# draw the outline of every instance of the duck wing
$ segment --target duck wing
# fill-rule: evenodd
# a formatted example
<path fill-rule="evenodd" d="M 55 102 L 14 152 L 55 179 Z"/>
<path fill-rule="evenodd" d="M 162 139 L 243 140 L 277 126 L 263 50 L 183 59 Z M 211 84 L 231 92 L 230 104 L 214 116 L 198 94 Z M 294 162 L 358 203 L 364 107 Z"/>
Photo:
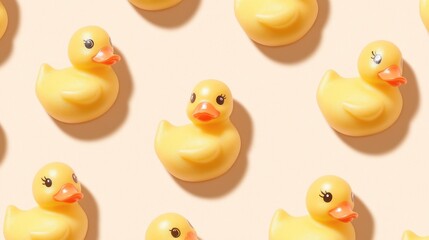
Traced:
<path fill-rule="evenodd" d="M 30 232 L 31 240 L 65 240 L 69 239 L 70 232 L 70 228 L 64 223 L 59 221 L 50 221 L 48 226 L 43 226 L 43 230 L 34 230 Z"/>
<path fill-rule="evenodd" d="M 372 121 L 376 119 L 383 113 L 384 109 L 384 105 L 382 101 L 377 97 L 371 94 L 360 94 L 358 95 L 356 94 L 350 97 L 342 103 L 343 108 L 349 113 L 354 116 L 354 117 L 363 121 Z"/>
<path fill-rule="evenodd" d="M 287 27 L 293 23 L 298 19 L 299 13 L 299 9 L 294 6 L 286 6 L 281 3 L 277 4 L 273 4 L 266 8 L 256 15 L 257 20 L 261 23 L 268 27 L 276 29 L 282 29 Z"/>
<path fill-rule="evenodd" d="M 90 104 L 98 100 L 102 94 L 102 90 L 100 85 L 97 82 L 93 81 L 87 81 L 79 79 L 78 81 L 77 79 L 73 82 L 73 86 L 67 86 L 71 89 L 61 91 L 61 94 L 62 98 L 71 103 L 85 105 Z"/>
<path fill-rule="evenodd" d="M 197 163 L 207 163 L 212 161 L 220 155 L 221 151 L 221 147 L 218 141 L 212 140 L 213 139 L 204 138 L 190 144 L 186 144 L 187 146 L 179 150 L 179 154 L 182 159 L 192 162 Z"/>

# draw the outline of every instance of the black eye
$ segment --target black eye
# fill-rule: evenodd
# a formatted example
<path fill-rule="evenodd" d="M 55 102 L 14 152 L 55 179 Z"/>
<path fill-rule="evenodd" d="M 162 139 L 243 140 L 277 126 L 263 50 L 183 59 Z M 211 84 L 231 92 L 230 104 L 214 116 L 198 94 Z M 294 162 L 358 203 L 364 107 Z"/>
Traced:
<path fill-rule="evenodd" d="M 175 238 L 176 238 L 180 237 L 181 233 L 179 229 L 177 228 L 172 228 L 170 231 L 172 236 Z"/>
<path fill-rule="evenodd" d="M 194 93 L 192 93 L 190 98 L 190 102 L 193 103 L 195 102 L 196 98 L 196 94 Z"/>
<path fill-rule="evenodd" d="M 40 179 L 44 182 L 42 184 L 46 186 L 47 187 L 51 187 L 52 185 L 52 180 L 49 178 L 44 177 Z"/>
<path fill-rule="evenodd" d="M 372 54 L 371 60 L 372 58 L 373 60 L 376 64 L 380 64 L 382 60 L 382 58 L 381 54 L 377 54 L 377 53 L 373 51 L 371 52 Z"/>
<path fill-rule="evenodd" d="M 77 183 L 78 183 L 78 179 L 76 175 L 73 173 L 72 176 L 74 182 Z"/>
<path fill-rule="evenodd" d="M 318 195 L 322 198 L 323 198 L 324 202 L 328 203 L 332 201 L 333 197 L 333 196 L 330 192 L 324 191 L 326 192 L 321 191 L 321 194 Z"/>
<path fill-rule="evenodd" d="M 94 41 L 91 39 L 86 39 L 88 40 L 84 40 L 84 44 L 87 49 L 92 49 L 94 46 Z"/>
<path fill-rule="evenodd" d="M 218 97 L 217 95 L 216 101 L 219 105 L 223 105 L 226 98 L 226 96 L 224 95 L 219 95 Z"/>

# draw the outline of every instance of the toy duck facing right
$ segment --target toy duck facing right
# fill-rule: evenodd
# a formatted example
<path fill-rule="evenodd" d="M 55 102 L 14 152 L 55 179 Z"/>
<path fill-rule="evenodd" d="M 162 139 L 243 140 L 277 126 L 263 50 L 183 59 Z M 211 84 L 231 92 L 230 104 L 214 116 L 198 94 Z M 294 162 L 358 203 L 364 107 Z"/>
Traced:
<path fill-rule="evenodd" d="M 37 95 L 41 103 L 50 116 L 61 122 L 70 123 L 80 123 L 95 119 L 109 110 L 116 100 L 119 90 L 119 84 L 117 76 L 111 66 L 120 60 L 120 57 L 114 53 L 110 38 L 106 31 L 99 27 L 95 26 L 88 26 L 80 29 L 73 35 L 70 41 L 68 50 L 69 58 L 73 66 L 65 69 L 57 70 L 46 64 L 41 67 L 36 86 Z"/>
<path fill-rule="evenodd" d="M 414 233 L 410 231 L 405 231 L 402 237 L 402 240 L 429 240 L 429 237 L 422 237 L 418 236 Z"/>
<path fill-rule="evenodd" d="M 323 176 L 315 181 L 308 190 L 306 200 L 309 216 L 299 217 L 293 217 L 289 215 L 281 209 L 276 212 L 271 223 L 269 235 L 269 240 L 337 240 L 355 240 L 355 233 L 354 228 L 351 223 L 352 220 L 358 217 L 357 213 L 353 211 L 354 203 L 354 196 L 348 183 L 342 179 L 336 176 Z"/>
<path fill-rule="evenodd" d="M 429 0 L 420 0 L 420 15 L 423 22 L 427 30 L 429 31 Z"/>
<path fill-rule="evenodd" d="M 129 0 L 130 3 L 139 8 L 145 10 L 153 11 L 162 10 L 173 7 L 183 1 L 181 0 Z"/>
<path fill-rule="evenodd" d="M 198 240 L 197 235 L 193 227 L 189 222 L 189 221 L 182 216 L 176 213 L 167 213 L 159 216 L 151 222 L 146 232 L 146 236 L 145 240 Z"/>
<path fill-rule="evenodd" d="M 361 77 L 353 78 L 344 78 L 340 76 L 333 70 L 329 70 L 324 76 L 319 86 L 317 94 L 317 100 L 322 113 L 332 128 L 343 134 L 351 136 L 365 136 L 378 133 L 390 127 L 397 119 L 401 113 L 403 102 L 401 94 L 398 87 L 408 81 L 402 75 L 402 56 L 400 51 L 393 43 L 386 41 L 376 41 L 367 45 L 361 53 L 358 62 L 358 69 Z"/>
<path fill-rule="evenodd" d="M 240 150 L 241 142 L 239 134 L 234 125 L 231 123 L 230 118 L 233 108 L 233 100 L 231 92 L 227 85 L 220 81 L 216 80 L 205 80 L 197 84 L 192 93 L 188 104 L 187 111 L 188 118 L 192 121 L 192 124 L 177 127 L 172 125 L 166 121 L 162 121 L 158 128 L 155 141 L 155 149 L 158 156 L 166 169 L 175 177 L 185 181 L 194 182 L 209 180 L 217 177 L 223 174 L 230 169 L 236 160 Z"/>
<path fill-rule="evenodd" d="M 0 39 L 1 39 L 5 32 L 7 28 L 8 22 L 8 18 L 7 11 L 1 1 L 0 4 Z"/>
<path fill-rule="evenodd" d="M 248 36 L 254 41 L 260 44 L 268 46 L 278 46 L 287 45 L 299 40 L 311 29 L 318 15 L 318 5 L 317 0 L 235 0 L 235 14 L 238 21 Z"/>
<path fill-rule="evenodd" d="M 44 166 L 36 175 L 33 182 L 33 194 L 35 199 L 39 206 L 27 211 L 20 210 L 13 206 L 8 207 L 4 223 L 4 235 L 6 240 L 84 240 L 88 227 L 88 220 L 86 214 L 77 202 L 84 197 L 81 191 L 81 186 L 74 172 L 68 165 L 61 163 L 51 163 Z"/>

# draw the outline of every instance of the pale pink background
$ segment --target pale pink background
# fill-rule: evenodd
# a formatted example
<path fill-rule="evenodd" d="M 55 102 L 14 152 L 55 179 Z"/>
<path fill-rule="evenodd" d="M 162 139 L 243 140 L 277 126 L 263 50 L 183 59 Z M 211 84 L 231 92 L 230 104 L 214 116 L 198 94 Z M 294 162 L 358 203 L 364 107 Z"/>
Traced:
<path fill-rule="evenodd" d="M 309 184 L 321 175 L 335 174 L 347 179 L 357 196 L 356 209 L 361 215 L 354 223 L 359 240 L 400 239 L 403 231 L 409 227 L 422 235 L 429 235 L 429 174 L 429 147 L 428 143 L 429 113 L 426 96 L 429 92 L 428 79 L 429 37 L 419 17 L 419 1 L 391 0 L 363 0 L 355 1 L 319 0 L 319 16 L 312 30 L 299 42 L 288 47 L 272 48 L 257 45 L 247 38 L 235 18 L 233 0 L 185 0 L 179 6 L 163 12 L 146 12 L 137 10 L 125 0 L 108 1 L 104 0 L 3 0 L 10 16 L 9 30 L 0 43 L 0 226 L 7 206 L 12 204 L 25 209 L 35 206 L 31 190 L 32 179 L 36 171 L 47 162 L 60 161 L 71 164 L 84 186 L 85 199 L 81 202 L 90 219 L 89 240 L 144 239 L 146 227 L 153 218 L 162 213 L 172 211 L 180 213 L 190 220 L 203 240 L 268 240 L 269 223 L 276 208 L 283 208 L 293 215 L 306 215 L 305 196 Z M 185 108 L 192 88 L 198 81 L 209 78 L 221 79 L 230 86 L 236 101 L 232 119 L 240 131 L 243 142 L 240 158 L 231 171 L 217 180 L 204 183 L 183 183 L 172 178 L 157 159 L 153 144 L 158 122 L 164 118 L 178 125 L 188 123 Z M 404 99 L 404 109 L 398 122 L 384 133 L 364 138 L 350 138 L 335 133 L 326 123 L 318 108 L 315 96 L 319 81 L 326 70 L 333 68 L 343 76 L 357 76 L 357 58 L 363 46 L 377 39 L 391 40 L 401 49 L 405 59 L 405 75 L 410 82 L 401 88 Z M 116 105 L 100 119 L 82 125 L 68 125 L 56 122 L 47 115 L 35 96 L 35 82 L 40 64 L 48 63 L 57 68 L 68 67 L 67 48 L 69 38 L 79 27 L 93 24 L 101 26 L 109 32 L 115 46 L 123 60 L 114 67 L 121 81 L 121 91 Z"/>

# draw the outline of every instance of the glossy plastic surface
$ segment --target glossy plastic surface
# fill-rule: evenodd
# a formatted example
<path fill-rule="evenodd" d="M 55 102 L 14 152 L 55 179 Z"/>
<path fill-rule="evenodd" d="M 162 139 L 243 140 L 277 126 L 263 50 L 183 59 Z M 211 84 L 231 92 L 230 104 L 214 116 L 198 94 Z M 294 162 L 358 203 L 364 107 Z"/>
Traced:
<path fill-rule="evenodd" d="M 88 26 L 77 31 L 70 40 L 68 52 L 72 67 L 60 70 L 56 70 L 46 64 L 41 67 L 36 86 L 37 95 L 43 106 L 50 116 L 62 122 L 69 123 L 79 123 L 95 119 L 105 113 L 114 103 L 117 97 L 119 89 L 119 84 L 117 76 L 111 66 L 121 59 L 119 56 L 114 54 L 109 35 L 104 30 L 99 27 L 93 26 Z"/>
<path fill-rule="evenodd" d="M 422 237 L 418 236 L 413 232 L 409 231 L 405 231 L 402 237 L 402 240 L 429 240 L 429 236 L 427 237 Z"/>
<path fill-rule="evenodd" d="M 55 240 L 84 240 L 88 227 L 88 222 L 86 214 L 77 202 L 84 197 L 81 191 L 81 186 L 73 170 L 65 164 L 61 163 L 51 163 L 44 166 L 36 175 L 33 182 L 33 195 L 39 206 L 27 211 L 21 210 L 13 206 L 9 206 L 7 210 L 4 225 L 4 235 L 6 240 L 28 240 L 32 239 Z"/>
<path fill-rule="evenodd" d="M 5 32 L 7 28 L 8 22 L 8 18 L 7 11 L 1 1 L 0 4 L 0 39 L 1 39 Z"/>
<path fill-rule="evenodd" d="M 181 0 L 129 0 L 130 3 L 139 8 L 144 10 L 148 10 L 153 11 L 166 9 L 174 6 L 183 1 Z"/>
<path fill-rule="evenodd" d="M 358 62 L 358 68 L 360 76 L 356 78 L 343 78 L 334 71 L 330 70 L 325 74 L 319 86 L 317 97 L 319 106 L 324 116 L 333 129 L 343 134 L 351 136 L 365 136 L 381 132 L 391 126 L 397 119 L 401 112 L 403 103 L 401 94 L 398 88 L 399 85 L 406 83 L 406 79 L 402 76 L 402 56 L 400 50 L 392 43 L 385 41 L 377 41 L 371 43 L 364 48 L 360 55 Z"/>
<path fill-rule="evenodd" d="M 355 231 L 350 221 L 358 217 L 357 213 L 353 212 L 354 202 L 354 198 L 349 184 L 339 177 L 333 176 L 323 176 L 315 181 L 310 187 L 307 193 L 306 202 L 309 216 L 299 217 L 293 217 L 281 209 L 276 212 L 271 223 L 269 235 L 269 240 L 333 240 L 355 240 Z"/>
<path fill-rule="evenodd" d="M 235 14 L 240 24 L 249 37 L 256 42 L 268 46 L 278 46 L 290 44 L 302 38 L 311 28 L 317 18 L 318 10 L 318 5 L 317 0 L 235 0 Z"/>
<path fill-rule="evenodd" d="M 423 22 L 427 30 L 429 31 L 429 0 L 420 0 L 420 15 Z"/>
<path fill-rule="evenodd" d="M 178 214 L 174 213 L 166 213 L 159 216 L 151 222 L 146 232 L 146 240 L 198 240 L 197 235 L 193 227 L 189 222 L 189 221 L 182 216 Z"/>
<path fill-rule="evenodd" d="M 236 160 L 240 150 L 241 144 L 239 133 L 229 119 L 233 109 L 233 98 L 229 89 L 223 82 L 215 80 L 206 80 L 199 83 L 194 89 L 191 95 L 187 109 L 188 118 L 192 121 L 192 124 L 178 127 L 172 125 L 166 121 L 162 121 L 158 128 L 155 143 L 156 152 L 159 158 L 167 170 L 174 176 L 185 181 L 197 182 L 215 178 L 223 174 L 230 169 Z"/>

